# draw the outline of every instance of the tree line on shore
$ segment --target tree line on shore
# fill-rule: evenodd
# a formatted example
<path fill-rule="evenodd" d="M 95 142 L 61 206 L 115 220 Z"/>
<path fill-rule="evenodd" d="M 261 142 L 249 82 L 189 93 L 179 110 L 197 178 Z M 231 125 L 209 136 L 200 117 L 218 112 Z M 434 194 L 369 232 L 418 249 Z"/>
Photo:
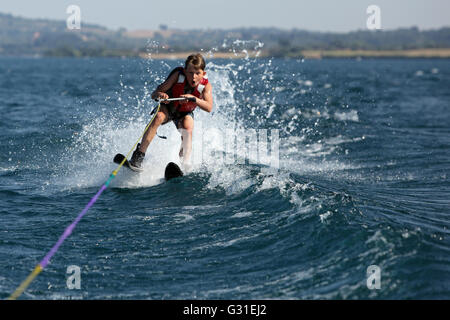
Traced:
<path fill-rule="evenodd" d="M 17 56 L 21 55 L 66 56 L 82 57 L 87 56 L 139 56 L 145 53 L 168 53 L 202 51 L 223 52 L 260 51 L 263 56 L 282 57 L 300 57 L 304 50 L 399 50 L 450 48 L 450 26 L 434 30 L 420 30 L 416 27 L 382 31 L 359 30 L 347 33 L 317 32 L 294 29 L 288 30 L 276 28 L 238 28 L 226 30 L 220 29 L 187 30 L 170 29 L 162 25 L 159 30 L 149 31 L 139 34 L 125 29 L 113 30 L 97 25 L 83 24 L 80 30 L 68 30 L 65 21 L 38 19 L 29 19 L 0 13 L 0 55 Z"/>

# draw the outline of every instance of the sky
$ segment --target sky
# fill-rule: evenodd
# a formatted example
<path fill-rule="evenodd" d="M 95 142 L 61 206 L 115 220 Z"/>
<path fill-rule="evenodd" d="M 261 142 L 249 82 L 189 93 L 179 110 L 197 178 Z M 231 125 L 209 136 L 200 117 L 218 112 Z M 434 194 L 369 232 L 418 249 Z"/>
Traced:
<path fill-rule="evenodd" d="M 81 11 L 81 24 L 86 23 L 98 24 L 114 30 L 124 27 L 128 30 L 148 29 L 155 30 L 163 23 L 170 28 L 185 29 L 213 29 L 217 28 L 226 29 L 241 27 L 276 27 L 286 29 L 296 28 L 313 31 L 334 32 L 346 32 L 366 28 L 366 22 L 370 16 L 366 12 L 368 5 L 376 5 L 380 8 L 381 28 L 385 30 L 416 26 L 420 29 L 434 29 L 450 25 L 450 0 L 444 0 L 271 0 L 172 0 L 168 1 L 140 0 L 41 0 L 37 1 L 23 0 L 1 0 L 0 12 L 28 18 L 42 18 L 60 20 L 66 20 L 70 15 L 65 12 L 69 5 L 78 5 Z"/>

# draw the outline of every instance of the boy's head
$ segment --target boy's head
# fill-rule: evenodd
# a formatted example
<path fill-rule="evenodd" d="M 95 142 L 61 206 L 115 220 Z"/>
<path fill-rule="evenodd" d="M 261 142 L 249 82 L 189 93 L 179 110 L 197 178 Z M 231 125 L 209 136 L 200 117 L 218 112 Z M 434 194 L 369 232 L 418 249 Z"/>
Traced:
<path fill-rule="evenodd" d="M 205 70 L 206 65 L 205 61 L 203 57 L 200 53 L 196 53 L 198 54 L 193 54 L 189 56 L 186 60 L 185 65 L 185 71 L 186 77 L 188 82 L 191 87 L 196 87 L 200 82 L 206 73 L 204 70 Z"/>
<path fill-rule="evenodd" d="M 204 60 L 203 56 L 199 53 L 195 54 L 193 54 L 188 57 L 185 62 L 185 69 L 187 69 L 190 63 L 191 64 L 193 65 L 195 69 L 200 69 L 204 71 L 206 66 L 205 60 Z"/>

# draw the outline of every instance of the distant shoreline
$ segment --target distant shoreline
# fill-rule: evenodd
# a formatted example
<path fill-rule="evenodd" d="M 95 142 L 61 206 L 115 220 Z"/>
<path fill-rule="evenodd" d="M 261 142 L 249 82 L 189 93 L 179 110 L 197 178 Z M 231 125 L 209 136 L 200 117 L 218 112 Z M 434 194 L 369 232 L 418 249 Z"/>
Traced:
<path fill-rule="evenodd" d="M 0 12 L 0 25 L 2 29 L 0 36 L 0 56 L 67 57 L 83 58 L 90 57 L 173 59 L 185 59 L 191 50 L 200 51 L 209 59 L 277 58 L 306 59 L 344 58 L 450 58 L 450 26 L 445 26 L 438 29 L 422 30 L 415 26 L 407 28 L 398 28 L 394 30 L 377 30 L 359 29 L 343 33 L 310 31 L 302 29 L 282 29 L 274 27 L 256 27 L 224 29 L 171 29 L 166 25 L 160 25 L 158 30 L 129 30 L 122 28 L 111 30 L 103 26 L 92 24 L 83 24 L 80 29 L 70 30 L 65 20 L 35 19 L 15 16 Z"/>
<path fill-rule="evenodd" d="M 297 55 L 281 56 L 278 58 L 301 58 L 312 59 L 335 58 L 441 58 L 445 59 L 450 58 L 450 48 L 440 48 L 436 49 L 422 49 L 400 50 L 352 50 L 348 49 L 336 50 L 305 50 L 299 51 Z M 246 57 L 253 58 L 266 58 L 271 56 L 266 52 L 250 52 L 246 53 L 242 52 L 237 53 L 231 52 L 202 52 L 207 59 L 241 59 Z M 146 59 L 165 59 L 169 60 L 184 59 L 193 52 L 175 52 L 173 53 L 140 53 L 139 57 Z"/>
<path fill-rule="evenodd" d="M 235 52 L 237 53 L 229 52 L 200 52 L 203 56 L 208 59 L 241 59 L 246 57 L 253 58 L 260 56 L 257 52 L 249 52 L 248 55 L 242 52 Z M 187 51 L 185 52 L 161 53 L 139 53 L 139 57 L 146 59 L 165 59 L 170 60 L 185 59 L 193 53 L 196 53 L 196 51 Z"/>
<path fill-rule="evenodd" d="M 436 49 L 422 49 L 400 50 L 352 50 L 348 49 L 336 50 L 303 50 L 287 55 L 273 55 L 266 51 L 230 52 L 212 52 L 192 51 L 156 53 L 134 52 L 118 52 L 110 51 L 106 54 L 92 55 L 54 54 L 48 51 L 46 54 L 14 55 L 4 55 L 0 54 L 0 58 L 10 57 L 28 57 L 32 58 L 47 57 L 54 58 L 58 57 L 89 58 L 130 58 L 164 60 L 183 60 L 191 54 L 198 52 L 202 53 L 206 59 L 235 59 L 256 58 L 304 59 L 334 59 L 338 58 L 343 59 L 358 59 L 362 58 L 383 59 L 389 58 L 408 59 L 418 58 L 419 59 L 450 59 L 450 48 L 438 48 Z"/>
<path fill-rule="evenodd" d="M 339 50 L 306 50 L 302 51 L 304 57 L 312 59 L 331 58 L 359 58 L 357 57 L 366 58 L 450 58 L 450 48 L 444 48 L 440 49 L 422 49 L 400 50 L 351 50 L 347 49 Z"/>

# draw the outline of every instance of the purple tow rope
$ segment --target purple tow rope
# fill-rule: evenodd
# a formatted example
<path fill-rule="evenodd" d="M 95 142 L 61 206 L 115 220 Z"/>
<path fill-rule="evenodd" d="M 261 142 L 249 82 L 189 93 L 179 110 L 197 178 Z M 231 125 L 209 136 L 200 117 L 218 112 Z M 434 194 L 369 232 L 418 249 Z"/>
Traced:
<path fill-rule="evenodd" d="M 69 226 L 65 230 L 56 243 L 42 260 L 40 263 L 39 263 L 43 270 L 48 264 L 53 255 L 57 252 L 60 246 L 71 233 L 78 223 L 82 218 L 98 199 L 102 193 L 107 187 L 110 182 L 115 175 L 111 175 L 110 179 L 105 183 L 97 193 L 90 201 L 83 210 Z"/>
<path fill-rule="evenodd" d="M 11 295 L 7 300 L 15 300 L 25 291 L 28 286 L 39 273 L 49 264 L 50 260 L 57 251 L 62 244 L 72 232 L 78 223 L 98 199 L 105 189 L 106 190 L 111 181 L 114 179 L 118 172 L 127 160 L 128 157 L 137 145 L 139 140 L 143 138 L 160 109 L 160 104 L 158 103 L 157 107 L 155 107 L 151 113 L 153 116 L 143 132 L 141 136 L 130 151 L 124 158 L 116 170 L 113 171 L 109 178 L 106 182 L 99 190 L 73 222 L 68 226 L 55 244 L 47 254 L 31 273 Z"/>

